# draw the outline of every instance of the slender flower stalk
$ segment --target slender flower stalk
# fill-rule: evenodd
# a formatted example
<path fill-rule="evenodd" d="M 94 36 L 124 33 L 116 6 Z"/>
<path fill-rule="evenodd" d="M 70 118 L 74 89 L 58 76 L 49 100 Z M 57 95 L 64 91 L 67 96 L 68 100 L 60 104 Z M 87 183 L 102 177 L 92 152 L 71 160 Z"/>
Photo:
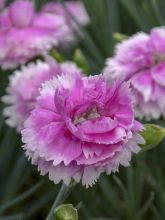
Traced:
<path fill-rule="evenodd" d="M 59 192 L 52 206 L 52 208 L 51 208 L 49 213 L 47 217 L 46 216 L 46 220 L 53 220 L 53 216 L 55 208 L 61 204 L 68 196 L 71 191 L 71 190 L 75 184 L 72 184 L 68 186 L 67 185 L 63 183 Z"/>

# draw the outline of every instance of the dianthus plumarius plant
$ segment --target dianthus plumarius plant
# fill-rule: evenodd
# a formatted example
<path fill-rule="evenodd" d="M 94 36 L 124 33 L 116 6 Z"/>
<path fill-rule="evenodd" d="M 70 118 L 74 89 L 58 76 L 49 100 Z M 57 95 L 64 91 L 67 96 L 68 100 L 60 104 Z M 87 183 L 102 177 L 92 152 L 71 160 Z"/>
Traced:
<path fill-rule="evenodd" d="M 159 204 L 165 204 L 161 189 L 163 192 L 163 183 L 159 185 L 155 182 L 163 178 L 160 172 L 164 165 L 160 157 L 164 154 L 159 155 L 159 163 L 162 167 L 156 170 L 157 179 L 151 174 L 156 168 L 157 164 L 150 170 L 144 160 L 153 162 L 157 157 L 159 148 L 163 151 L 163 147 L 155 148 L 163 141 L 165 134 L 164 122 L 165 110 L 165 87 L 164 78 L 165 50 L 164 46 L 165 32 L 165 27 L 155 27 L 149 23 L 145 26 L 141 14 L 150 16 L 149 8 L 156 14 L 157 20 L 161 21 L 161 11 L 155 3 L 141 5 L 140 1 L 121 0 L 117 1 L 111 0 L 95 0 L 96 5 L 92 5 L 92 0 L 76 1 L 45 1 L 16 0 L 10 2 L 0 1 L 0 65 L 2 70 L 10 69 L 2 74 L 2 86 L 7 90 L 0 89 L 1 96 L 2 116 L 0 120 L 0 140 L 2 144 L 0 151 L 0 165 L 4 167 L 0 175 L 3 179 L 0 205 L 0 219 L 15 219 L 78 220 L 78 209 L 80 219 L 99 219 L 92 216 L 97 216 L 101 219 L 117 219 L 132 220 L 133 215 L 135 220 L 146 219 L 160 219 L 165 216 L 164 209 L 158 212 Z M 156 197 L 152 191 L 149 195 L 143 188 L 144 182 L 157 193 Z M 131 15 L 124 16 L 125 20 L 120 21 L 119 13 L 123 16 L 127 9 Z M 127 30 L 132 21 L 136 30 Z M 153 158 L 152 151 L 147 151 L 155 147 Z M 61 189 L 57 188 L 59 183 L 62 183 Z M 154 198 L 160 196 L 156 204 Z M 62 205 L 65 201 L 75 205 L 68 204 Z M 137 14 L 131 14 L 136 9 Z M 101 201 L 105 200 L 104 207 Z M 117 31 L 125 33 L 113 33 Z M 8 77 L 8 86 L 6 81 Z"/>

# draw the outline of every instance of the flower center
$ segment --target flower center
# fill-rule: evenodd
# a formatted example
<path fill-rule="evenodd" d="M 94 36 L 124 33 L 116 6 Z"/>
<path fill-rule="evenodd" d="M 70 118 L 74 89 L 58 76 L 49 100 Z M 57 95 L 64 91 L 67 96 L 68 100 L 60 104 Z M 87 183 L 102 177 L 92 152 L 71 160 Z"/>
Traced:
<path fill-rule="evenodd" d="M 80 116 L 76 116 L 73 122 L 75 126 L 76 125 L 81 124 L 83 122 L 88 120 L 92 120 L 97 118 L 100 117 L 100 114 L 98 113 L 96 108 L 94 108 L 96 107 L 92 108 L 86 112 L 82 113 Z"/>
<path fill-rule="evenodd" d="M 159 64 L 164 61 L 165 61 L 165 55 L 163 54 L 156 53 L 154 54 L 153 55 L 153 65 L 155 65 Z"/>

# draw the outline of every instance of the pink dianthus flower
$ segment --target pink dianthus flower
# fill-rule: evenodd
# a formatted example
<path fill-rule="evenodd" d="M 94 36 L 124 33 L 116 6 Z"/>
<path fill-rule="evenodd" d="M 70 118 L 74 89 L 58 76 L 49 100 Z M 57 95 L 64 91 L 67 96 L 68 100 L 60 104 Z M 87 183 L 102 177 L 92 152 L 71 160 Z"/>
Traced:
<path fill-rule="evenodd" d="M 12 3 L 0 14 L 0 64 L 3 69 L 15 68 L 19 65 L 24 63 L 36 56 L 44 53 L 49 50 L 53 47 L 58 45 L 60 41 L 63 42 L 67 41 L 68 37 L 70 38 L 70 30 L 65 20 L 62 16 L 48 13 L 46 12 L 35 12 L 34 1 L 22 0 L 17 0 Z"/>
<path fill-rule="evenodd" d="M 139 131 L 142 130 L 142 125 L 134 119 L 134 113 L 132 103 L 132 98 L 128 84 L 124 83 L 123 84 L 117 83 L 110 85 L 102 75 L 98 76 L 84 77 L 73 74 L 63 74 L 45 83 L 40 91 L 40 97 L 38 95 L 36 107 L 31 113 L 25 123 L 25 128 L 22 132 L 22 140 L 24 144 L 23 148 L 26 152 L 27 157 L 31 160 L 32 164 L 37 165 L 42 176 L 48 173 L 49 179 L 57 183 L 61 181 L 68 185 L 72 179 L 78 182 L 82 181 L 82 185 L 91 186 L 97 181 L 101 173 L 106 172 L 107 174 L 118 171 L 119 165 L 128 166 L 133 153 L 139 152 L 140 148 L 138 144 L 144 143 L 143 138 L 139 135 Z"/>
<path fill-rule="evenodd" d="M 152 29 L 149 35 L 144 33 L 139 33 L 117 45 L 114 57 L 107 60 L 106 66 L 104 70 L 106 77 L 112 80 L 120 78 L 123 78 L 123 80 L 130 80 L 132 89 L 135 97 L 135 103 L 136 115 L 141 118 L 145 118 L 148 120 L 152 119 L 157 119 L 161 116 L 165 116 L 165 100 L 164 96 L 165 92 L 165 33 L 165 27 L 160 27 Z"/>

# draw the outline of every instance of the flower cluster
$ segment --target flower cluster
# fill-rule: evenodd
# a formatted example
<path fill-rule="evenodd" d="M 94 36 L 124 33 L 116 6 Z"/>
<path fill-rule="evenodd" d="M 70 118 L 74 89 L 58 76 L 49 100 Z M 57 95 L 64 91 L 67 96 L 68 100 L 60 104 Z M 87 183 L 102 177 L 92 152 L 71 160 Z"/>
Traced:
<path fill-rule="evenodd" d="M 38 60 L 36 63 L 30 63 L 26 66 L 23 66 L 20 70 L 16 70 L 13 75 L 10 76 L 10 80 L 9 84 L 7 88 L 7 92 L 8 94 L 2 97 L 2 101 L 8 105 L 4 110 L 4 115 L 8 118 L 6 121 L 7 124 L 12 127 L 17 127 L 18 132 L 23 128 L 23 124 L 29 115 L 31 110 L 35 107 L 36 103 L 36 99 L 39 93 L 39 89 L 44 81 L 48 80 L 57 75 L 58 74 L 66 73 L 70 73 L 70 71 L 74 73 L 81 74 L 81 70 L 72 62 L 66 62 L 59 64 L 55 63 L 51 67 L 47 62 L 43 62 Z"/>
<path fill-rule="evenodd" d="M 1 12 L 0 17 L 0 64 L 3 69 L 16 68 L 19 64 L 23 64 L 34 57 L 41 54 L 46 51 L 50 50 L 52 47 L 57 46 L 62 43 L 68 42 L 74 39 L 74 35 L 72 27 L 67 23 L 68 19 L 64 15 L 64 13 L 58 13 L 58 8 L 61 7 L 61 11 L 63 6 L 54 4 L 54 13 L 47 10 L 43 8 L 40 12 L 36 12 L 35 7 L 33 1 L 23 0 L 16 0 Z M 81 25 L 85 25 L 88 21 L 88 17 L 85 10 L 81 4 L 81 3 L 68 2 L 66 6 L 72 13 L 72 10 L 75 16 L 76 16 L 75 10 L 79 9 L 81 13 L 77 15 L 82 19 Z M 56 11 L 56 6 L 57 8 L 57 14 Z"/>
<path fill-rule="evenodd" d="M 58 184 L 61 180 L 68 185 L 72 179 L 77 182 L 82 181 L 82 185 L 90 186 L 96 182 L 102 172 L 109 174 L 112 172 L 118 171 L 119 165 L 128 166 L 131 159 L 132 153 L 137 153 L 140 149 L 138 145 L 143 143 L 143 138 L 138 134 L 142 129 L 142 125 L 134 119 L 134 114 L 133 110 L 131 92 L 127 83 L 117 83 L 109 84 L 103 76 L 84 77 L 76 74 L 62 74 L 62 75 L 44 83 L 38 97 L 36 106 L 26 121 L 22 133 L 22 139 L 25 144 L 23 147 L 26 151 L 26 155 L 30 158 L 33 164 L 37 165 L 42 175 L 49 174 L 49 179 Z"/>
<path fill-rule="evenodd" d="M 68 1 L 63 4 L 55 1 L 47 3 L 38 11 L 35 10 L 34 2 L 29 0 L 15 0 L 8 7 L 4 7 L 4 1 L 0 1 L 0 64 L 2 68 L 14 68 L 21 64 L 25 64 L 9 76 L 9 84 L 6 90 L 6 95 L 1 98 L 5 105 L 4 114 L 8 125 L 17 129 L 22 134 L 23 147 L 27 156 L 38 169 L 42 175 L 48 174 L 49 179 L 57 183 L 61 181 L 68 185 L 73 180 L 81 183 L 87 187 L 92 186 L 102 173 L 110 174 L 118 171 L 120 165 L 128 166 L 131 160 L 132 154 L 140 152 L 140 145 L 145 142 L 140 133 L 143 129 L 142 124 L 135 119 L 135 115 L 148 118 L 157 118 L 165 114 L 165 102 L 163 97 L 165 90 L 165 28 L 154 28 L 150 34 L 139 33 L 117 45 L 115 56 L 107 60 L 107 65 L 103 75 L 89 76 L 84 76 L 75 63 L 69 62 L 58 63 L 48 54 L 54 54 L 49 51 L 54 47 L 58 48 L 74 41 L 76 30 L 81 34 L 81 27 L 89 23 L 89 18 L 84 7 L 81 2 Z M 37 56 L 42 57 L 43 60 L 32 61 L 25 65 L 26 62 Z M 133 108 L 135 104 L 136 115 Z"/>
<path fill-rule="evenodd" d="M 114 57 L 107 60 L 106 66 L 104 70 L 105 75 L 108 79 L 113 80 L 120 78 L 124 80 L 130 80 L 135 99 L 135 103 L 136 115 L 141 118 L 145 117 L 147 120 L 159 118 L 161 116 L 165 116 L 165 101 L 164 97 L 165 91 L 165 27 L 160 27 L 152 29 L 150 34 L 139 33 L 117 45 Z"/>

